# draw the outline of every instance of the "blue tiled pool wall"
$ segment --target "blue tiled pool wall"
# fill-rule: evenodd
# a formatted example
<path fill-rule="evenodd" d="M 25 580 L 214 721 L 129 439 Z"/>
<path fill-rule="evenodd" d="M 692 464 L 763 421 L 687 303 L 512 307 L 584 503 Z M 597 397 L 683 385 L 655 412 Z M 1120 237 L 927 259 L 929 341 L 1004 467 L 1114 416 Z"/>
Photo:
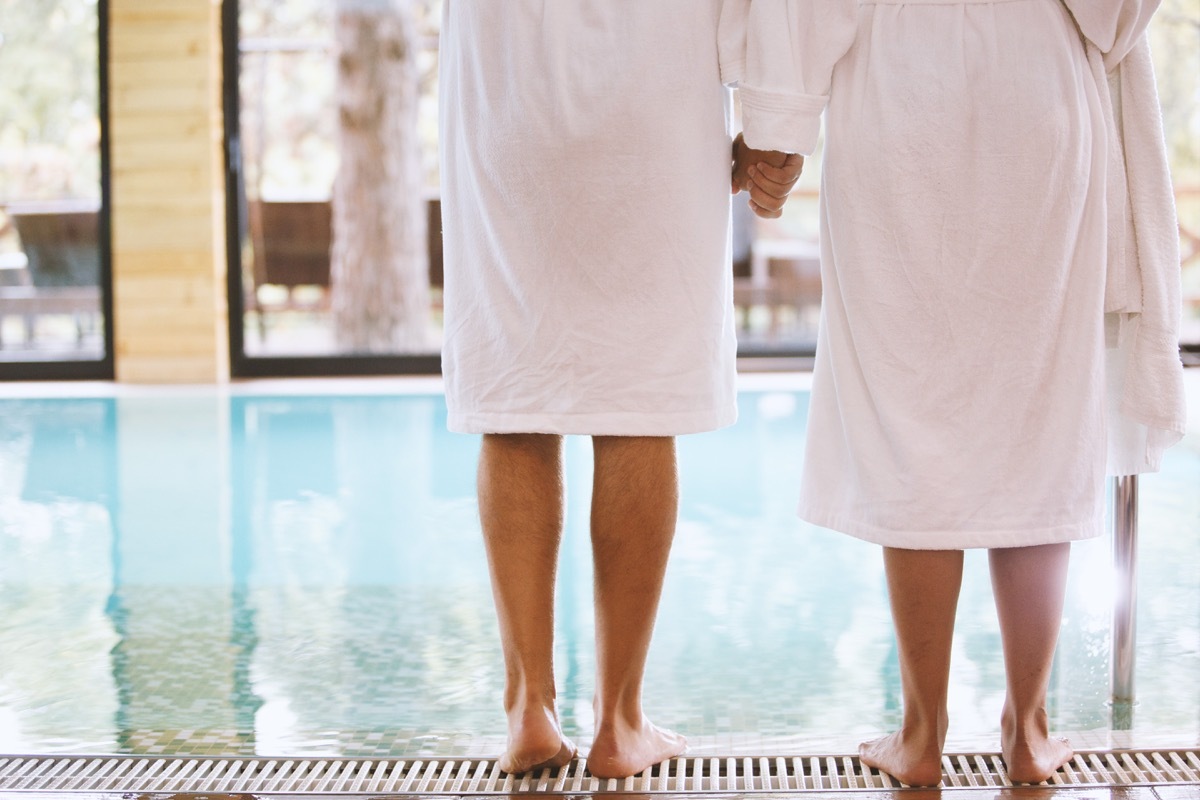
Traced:
<path fill-rule="evenodd" d="M 0 445 L 0 650 L 0 749 L 85 752 L 465 754 L 503 737 L 499 700 L 503 676 L 473 495 L 478 438 L 445 434 L 440 397 L 196 397 L 3 402 Z M 851 737 L 872 735 L 898 722 L 898 674 L 878 548 L 798 523 L 793 510 L 807 397 L 804 393 L 743 394 L 739 425 L 726 431 L 681 439 L 682 501 L 680 525 L 646 680 L 647 706 L 657 720 L 698 738 L 737 734 L 771 738 L 836 731 Z M 1200 724 L 1200 456 L 1191 442 L 1171 453 L 1163 474 L 1144 481 L 1137 725 L 1194 738 Z M 1108 727 L 1107 542 L 1077 544 L 1050 706 L 1056 727 L 1074 732 Z M 585 439 L 568 440 L 568 512 L 559 586 L 557 663 L 562 717 L 570 736 L 590 736 L 593 656 L 587 523 L 591 449 Z M 1003 684 L 998 635 L 982 553 L 969 556 L 954 656 L 951 736 L 988 736 L 996 731 Z"/>

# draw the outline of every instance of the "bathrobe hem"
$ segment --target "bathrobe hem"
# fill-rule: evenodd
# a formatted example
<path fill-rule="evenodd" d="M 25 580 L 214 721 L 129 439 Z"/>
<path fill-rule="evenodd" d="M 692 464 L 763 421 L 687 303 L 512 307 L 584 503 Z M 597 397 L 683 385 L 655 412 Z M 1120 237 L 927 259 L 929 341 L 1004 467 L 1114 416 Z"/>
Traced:
<path fill-rule="evenodd" d="M 979 530 L 890 530 L 867 524 L 843 514 L 835 514 L 811 508 L 801 504 L 797 514 L 803 521 L 869 542 L 887 547 L 917 550 L 951 550 L 1024 547 L 1068 542 L 1093 538 L 1104 532 L 1104 510 L 1094 519 L 1043 528 Z"/>
<path fill-rule="evenodd" d="M 736 421 L 736 412 L 733 408 L 720 411 L 708 410 L 685 413 L 654 414 L 643 411 L 588 413 L 573 414 L 567 413 L 452 412 L 448 415 L 447 426 L 451 432 L 473 434 L 537 433 L 567 435 L 636 436 L 672 436 L 706 432 L 733 425 Z"/>

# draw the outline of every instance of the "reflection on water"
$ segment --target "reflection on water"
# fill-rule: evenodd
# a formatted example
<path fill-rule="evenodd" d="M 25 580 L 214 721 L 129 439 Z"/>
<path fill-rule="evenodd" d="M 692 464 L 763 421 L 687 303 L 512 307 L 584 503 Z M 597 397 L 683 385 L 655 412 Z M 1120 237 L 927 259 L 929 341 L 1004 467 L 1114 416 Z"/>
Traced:
<path fill-rule="evenodd" d="M 441 397 L 195 397 L 0 401 L 0 751 L 450 754 L 505 731 L 498 707 L 503 675 L 473 494 L 478 438 L 446 434 Z M 693 736 L 862 737 L 893 726 L 899 719 L 898 673 L 879 548 L 798 523 L 793 515 L 807 394 L 743 394 L 740 423 L 728 430 L 680 440 L 683 497 L 680 525 L 646 679 L 647 706 L 656 719 Z M 1194 744 L 1200 727 L 1200 461 L 1193 442 L 1170 453 L 1165 472 L 1143 482 L 1137 727 Z M 1050 704 L 1056 728 L 1074 731 L 1106 729 L 1110 606 L 1107 541 L 1077 544 Z M 570 439 L 567 448 L 569 504 L 559 587 L 557 668 L 564 725 L 579 740 L 590 737 L 594 653 L 587 526 L 591 459 L 587 439 Z M 1000 645 L 983 553 L 971 553 L 961 602 L 952 677 L 951 739 L 994 735 L 1004 690 Z"/>

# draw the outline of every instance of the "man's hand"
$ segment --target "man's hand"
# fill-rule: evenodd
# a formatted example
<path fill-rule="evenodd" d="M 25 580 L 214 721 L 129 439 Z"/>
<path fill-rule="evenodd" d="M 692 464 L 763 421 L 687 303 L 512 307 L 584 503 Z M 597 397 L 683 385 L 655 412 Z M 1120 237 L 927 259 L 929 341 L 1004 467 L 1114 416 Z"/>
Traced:
<path fill-rule="evenodd" d="M 762 151 L 747 147 L 740 132 L 733 142 L 732 157 L 731 192 L 735 195 L 744 189 L 750 193 L 750 206 L 756 215 L 765 218 L 778 218 L 781 214 L 789 193 L 802 172 L 804 161 L 803 156 L 775 151 Z"/>

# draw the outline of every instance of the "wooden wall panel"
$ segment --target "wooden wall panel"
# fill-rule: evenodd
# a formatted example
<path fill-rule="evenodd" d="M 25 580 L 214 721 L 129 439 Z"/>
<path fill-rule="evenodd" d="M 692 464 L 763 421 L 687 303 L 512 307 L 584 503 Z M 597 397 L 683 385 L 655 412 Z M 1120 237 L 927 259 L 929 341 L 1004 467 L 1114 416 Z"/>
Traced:
<path fill-rule="evenodd" d="M 111 140 L 115 355 L 118 382 L 202 383 L 227 381 L 229 375 L 221 108 L 220 0 L 110 0 L 110 134 Z"/>

